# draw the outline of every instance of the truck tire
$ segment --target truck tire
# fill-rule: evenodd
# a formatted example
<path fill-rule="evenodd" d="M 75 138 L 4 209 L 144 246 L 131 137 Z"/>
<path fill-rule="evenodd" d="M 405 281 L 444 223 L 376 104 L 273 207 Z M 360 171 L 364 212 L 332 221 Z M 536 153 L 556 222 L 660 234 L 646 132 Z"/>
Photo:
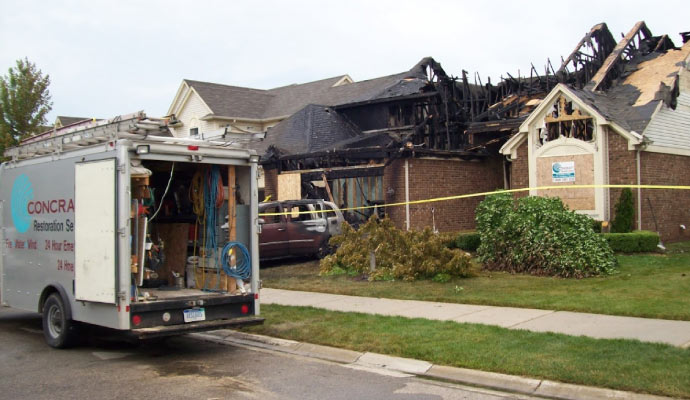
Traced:
<path fill-rule="evenodd" d="M 75 322 L 67 318 L 65 306 L 62 297 L 57 293 L 52 293 L 46 300 L 43 307 L 43 319 L 42 317 L 44 338 L 48 345 L 54 348 L 66 348 L 72 346 L 76 342 L 77 336 L 77 326 Z"/>

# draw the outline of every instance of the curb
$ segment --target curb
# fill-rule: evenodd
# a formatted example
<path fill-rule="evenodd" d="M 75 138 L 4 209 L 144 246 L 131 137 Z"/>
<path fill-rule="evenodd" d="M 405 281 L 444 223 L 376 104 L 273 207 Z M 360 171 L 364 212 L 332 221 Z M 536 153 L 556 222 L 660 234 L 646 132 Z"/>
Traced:
<path fill-rule="evenodd" d="M 354 367 L 371 368 L 379 368 L 410 375 L 496 390 L 562 400 L 596 399 L 651 400 L 672 399 L 667 397 L 578 385 L 462 368 L 434 365 L 428 362 L 367 352 L 360 352 L 246 333 L 229 330 L 218 330 L 204 333 L 193 333 L 188 336 L 215 343 L 236 345 L 280 352 L 344 364 Z"/>

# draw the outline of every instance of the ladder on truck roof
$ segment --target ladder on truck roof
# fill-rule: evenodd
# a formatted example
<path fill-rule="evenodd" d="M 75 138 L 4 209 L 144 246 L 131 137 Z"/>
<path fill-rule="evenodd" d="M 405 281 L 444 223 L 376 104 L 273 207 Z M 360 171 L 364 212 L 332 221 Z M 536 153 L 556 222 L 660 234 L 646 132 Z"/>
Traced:
<path fill-rule="evenodd" d="M 168 119 L 148 118 L 142 110 L 135 113 L 118 116 L 107 120 L 93 121 L 81 126 L 68 128 L 63 132 L 57 130 L 51 137 L 32 141 L 31 137 L 24 143 L 6 150 L 4 155 L 15 161 L 51 154 L 58 154 L 63 151 L 110 142 L 120 139 L 148 140 L 176 144 L 192 144 L 214 146 L 230 146 L 241 141 L 263 139 L 252 135 L 225 134 L 204 140 L 184 138 L 177 138 L 169 135 Z"/>

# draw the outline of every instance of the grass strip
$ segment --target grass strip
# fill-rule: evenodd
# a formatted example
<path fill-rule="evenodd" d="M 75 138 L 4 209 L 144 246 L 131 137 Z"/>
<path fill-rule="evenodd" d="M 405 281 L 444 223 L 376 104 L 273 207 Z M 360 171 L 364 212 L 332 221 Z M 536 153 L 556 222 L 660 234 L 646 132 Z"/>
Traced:
<path fill-rule="evenodd" d="M 318 262 L 309 262 L 261 269 L 261 275 L 265 287 L 281 289 L 311 291 L 347 295 L 456 303 L 547 309 L 617 315 L 680 320 L 690 320 L 690 242 L 670 244 L 668 254 L 618 255 L 619 264 L 618 273 L 608 276 L 579 279 L 567 279 L 482 271 L 479 266 L 475 266 L 475 276 L 464 279 L 455 279 L 447 283 L 433 282 L 429 280 L 416 282 L 388 281 L 371 282 L 346 275 L 334 276 L 319 276 Z"/>
<path fill-rule="evenodd" d="M 282 338 L 360 351 L 367 351 L 428 361 L 434 364 L 459 367 L 553 380 L 562 382 L 678 397 L 690 397 L 690 349 L 681 349 L 669 345 L 646 343 L 630 340 L 603 340 L 548 333 L 537 333 L 476 324 L 465 324 L 419 319 L 326 311 L 308 307 L 296 307 L 273 305 L 264 305 L 261 312 L 266 319 L 264 326 L 246 328 L 246 331 Z"/>

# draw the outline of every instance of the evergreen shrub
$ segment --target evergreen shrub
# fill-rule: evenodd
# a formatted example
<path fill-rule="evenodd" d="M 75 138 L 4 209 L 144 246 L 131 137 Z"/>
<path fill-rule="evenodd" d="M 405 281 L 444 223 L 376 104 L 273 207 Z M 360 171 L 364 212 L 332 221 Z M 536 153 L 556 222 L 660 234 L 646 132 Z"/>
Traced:
<path fill-rule="evenodd" d="M 487 196 L 477 207 L 476 216 L 477 228 L 481 242 L 477 252 L 486 269 L 530 274 L 580 278 L 613 272 L 616 264 L 616 258 L 606 240 L 592 229 L 591 218 L 568 210 L 559 198 L 533 196 L 520 198 L 516 201 L 507 192 Z"/>

